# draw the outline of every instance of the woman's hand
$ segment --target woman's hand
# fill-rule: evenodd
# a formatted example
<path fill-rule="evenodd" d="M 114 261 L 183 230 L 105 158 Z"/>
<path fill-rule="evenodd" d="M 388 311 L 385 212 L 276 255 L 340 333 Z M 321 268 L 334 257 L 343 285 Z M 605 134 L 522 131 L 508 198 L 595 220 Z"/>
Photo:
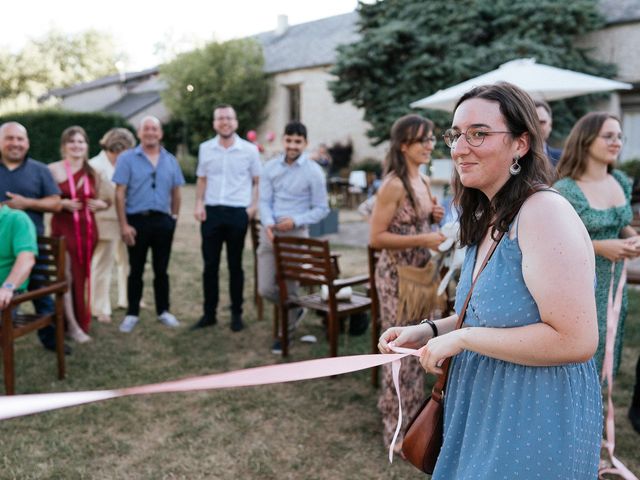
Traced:
<path fill-rule="evenodd" d="M 634 258 L 640 255 L 640 243 L 637 237 L 631 237 L 627 239 L 619 239 L 599 240 L 593 241 L 594 245 L 595 253 L 613 262 L 625 259 L 626 258 Z"/>
<path fill-rule="evenodd" d="M 434 250 L 437 250 L 438 246 L 446 240 L 446 236 L 440 232 L 432 232 L 430 233 L 419 234 L 420 240 L 421 245 L 426 248 Z"/>
<path fill-rule="evenodd" d="M 456 355 L 463 350 L 461 337 L 467 329 L 462 330 L 458 329 L 446 334 L 431 339 L 422 350 L 420 358 L 420 362 L 423 367 L 428 373 L 432 373 L 438 375 L 442 373 L 442 364 L 445 359 Z"/>
<path fill-rule="evenodd" d="M 415 326 L 396 327 L 392 327 L 383 332 L 379 339 L 378 348 L 381 353 L 394 353 L 389 344 L 394 346 L 417 349 L 423 346 L 428 340 L 432 331 L 430 325 L 413 325 Z"/>
<path fill-rule="evenodd" d="M 61 201 L 62 207 L 63 209 L 72 212 L 80 210 L 84 207 L 83 206 L 82 202 L 76 199 L 64 199 Z"/>
<path fill-rule="evenodd" d="M 432 214 L 433 223 L 439 223 L 443 219 L 445 214 L 445 210 L 443 206 L 437 204 L 437 199 L 436 201 L 434 197 L 434 202 Z"/>
<path fill-rule="evenodd" d="M 90 211 L 95 212 L 107 209 L 110 205 L 102 199 L 97 199 L 91 198 L 87 201 L 87 205 Z"/>
<path fill-rule="evenodd" d="M 635 258 L 639 256 L 640 256 L 640 235 L 636 235 L 629 237 L 624 240 L 628 245 L 635 249 L 635 254 L 631 257 L 629 258 Z"/>

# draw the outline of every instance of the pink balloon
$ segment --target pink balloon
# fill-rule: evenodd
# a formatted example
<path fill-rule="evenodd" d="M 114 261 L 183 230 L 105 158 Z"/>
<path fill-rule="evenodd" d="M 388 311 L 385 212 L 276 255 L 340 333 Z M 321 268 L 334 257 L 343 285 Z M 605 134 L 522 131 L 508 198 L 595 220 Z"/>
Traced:
<path fill-rule="evenodd" d="M 271 131 L 270 131 L 266 133 L 266 138 L 268 142 L 271 142 L 275 140 L 275 133 Z"/>
<path fill-rule="evenodd" d="M 255 142 L 257 139 L 257 133 L 255 130 L 251 130 L 247 132 L 247 139 L 252 142 Z"/>

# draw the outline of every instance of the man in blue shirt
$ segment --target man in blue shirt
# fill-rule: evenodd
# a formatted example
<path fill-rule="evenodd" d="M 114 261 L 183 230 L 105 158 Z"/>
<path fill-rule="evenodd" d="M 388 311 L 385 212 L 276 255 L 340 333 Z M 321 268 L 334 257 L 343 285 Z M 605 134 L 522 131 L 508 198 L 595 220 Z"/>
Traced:
<path fill-rule="evenodd" d="M 203 280 L 204 308 L 203 316 L 191 329 L 196 329 L 214 325 L 217 319 L 217 307 L 219 295 L 219 283 L 218 274 L 222 245 L 226 244 L 227 260 L 229 272 L 229 290 L 231 301 L 231 331 L 239 331 L 243 329 L 242 314 L 244 279 L 242 267 L 242 254 L 249 220 L 254 216 L 257 209 L 259 176 L 261 167 L 258 150 L 255 145 L 240 138 L 236 133 L 238 124 L 235 110 L 230 105 L 222 104 L 213 109 L 213 127 L 217 134 L 214 138 L 200 144 L 198 157 L 195 217 L 201 224 L 202 243 L 201 247 L 204 264 Z"/>
<path fill-rule="evenodd" d="M 160 121 L 156 117 L 148 116 L 143 119 L 137 132 L 140 144 L 133 149 L 125 151 L 119 156 L 112 180 L 116 185 L 116 208 L 122 238 L 128 248 L 130 269 L 127 285 L 128 308 L 126 316 L 120 326 L 120 331 L 126 333 L 131 332 L 139 320 L 139 311 L 143 288 L 143 276 L 148 250 L 151 249 L 154 275 L 154 291 L 156 311 L 160 322 L 169 327 L 178 327 L 179 323 L 175 316 L 169 312 L 169 283 L 168 268 L 172 242 L 181 202 L 180 187 L 185 181 L 176 158 L 160 145 L 163 133 Z"/>
<path fill-rule="evenodd" d="M 307 143 L 307 129 L 302 123 L 295 121 L 286 125 L 283 138 L 284 154 L 271 160 L 264 166 L 259 185 L 260 195 L 259 201 L 260 217 L 263 226 L 261 233 L 257 254 L 258 258 L 258 289 L 261 296 L 273 302 L 278 302 L 279 294 L 275 269 L 275 261 L 272 242 L 275 235 L 281 234 L 291 236 L 308 237 L 308 226 L 322 220 L 329 212 L 325 177 L 321 167 L 304 153 Z M 303 313 L 302 309 L 290 309 L 289 325 L 295 328 Z M 272 353 L 281 354 L 282 350 L 280 339 L 275 339 L 272 349 Z M 295 284 L 288 287 L 291 294 L 295 295 L 297 290 Z"/>
<path fill-rule="evenodd" d="M 16 122 L 8 122 L 0 125 L 0 203 L 4 204 L 13 209 L 22 210 L 29 216 L 35 227 L 37 235 L 44 235 L 44 225 L 43 218 L 45 212 L 58 212 L 61 208 L 61 202 L 60 191 L 49 170 L 44 164 L 28 157 L 28 152 L 30 145 L 27 131 L 24 126 Z M 56 350 L 55 328 L 51 325 L 38 330 L 39 338 L 45 348 L 52 351 Z M 45 297 L 33 301 L 34 309 L 41 314 L 53 312 L 55 308 L 52 297 Z M 66 354 L 71 353 L 71 349 L 66 344 L 64 348 Z"/>

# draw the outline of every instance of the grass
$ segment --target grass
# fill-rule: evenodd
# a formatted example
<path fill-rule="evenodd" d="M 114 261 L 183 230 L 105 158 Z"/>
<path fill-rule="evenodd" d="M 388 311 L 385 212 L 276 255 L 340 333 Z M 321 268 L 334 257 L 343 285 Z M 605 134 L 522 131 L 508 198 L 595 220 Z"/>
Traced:
<path fill-rule="evenodd" d="M 328 479 L 416 479 L 425 477 L 400 459 L 389 465 L 381 438 L 381 423 L 376 406 L 377 392 L 370 384 L 370 373 L 366 371 L 337 377 L 261 387 L 178 394 L 162 394 L 118 399 L 0 422 L 0 477 L 10 479 Z M 117 328 L 124 312 L 116 311 L 113 324 L 92 324 L 92 343 L 74 346 L 74 354 L 67 358 L 67 379 L 57 381 L 54 355 L 44 352 L 34 335 L 18 340 L 16 350 L 17 393 L 110 389 L 282 362 L 271 353 L 271 308 L 267 303 L 264 322 L 258 322 L 251 299 L 253 288 L 250 250 L 245 251 L 246 294 L 245 305 L 246 329 L 236 334 L 229 330 L 229 312 L 221 307 L 218 326 L 193 333 L 186 328 L 201 316 L 201 264 L 198 229 L 190 217 L 190 206 L 185 206 L 175 241 L 170 270 L 172 290 L 172 309 L 184 326 L 176 330 L 167 329 L 156 320 L 151 307 L 144 310 L 137 328 L 129 335 L 120 334 Z M 634 380 L 635 362 L 640 352 L 640 294 L 632 290 L 623 363 L 616 385 L 617 455 L 635 472 L 640 472 L 637 444 L 640 437 L 632 430 L 626 417 Z M 296 335 L 315 334 L 320 341 L 315 345 L 294 343 L 291 353 L 291 362 L 326 356 L 328 349 L 319 317 L 311 316 L 304 321 Z M 333 247 L 342 254 L 339 263 L 344 274 L 366 272 L 365 248 Z M 368 352 L 370 331 L 359 337 L 340 336 L 340 355 Z M 144 297 L 147 305 L 153 305 L 150 270 L 146 275 Z M 221 306 L 227 305 L 226 266 L 222 264 Z M 185 192 L 185 201 L 193 193 Z"/>

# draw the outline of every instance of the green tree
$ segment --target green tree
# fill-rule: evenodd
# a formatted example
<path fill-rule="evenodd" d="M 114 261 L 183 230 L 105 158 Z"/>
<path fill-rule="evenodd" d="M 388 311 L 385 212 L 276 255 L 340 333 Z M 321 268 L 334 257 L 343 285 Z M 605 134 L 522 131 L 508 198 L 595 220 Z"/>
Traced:
<path fill-rule="evenodd" d="M 117 52 L 113 39 L 110 35 L 96 30 L 89 30 L 75 34 L 66 34 L 57 30 L 52 30 L 42 36 L 28 41 L 20 51 L 14 54 L 4 52 L 0 53 L 0 110 L 7 111 L 37 107 L 37 99 L 51 89 L 70 86 L 77 83 L 85 82 L 117 72 L 116 62 L 123 59 L 123 55 Z"/>
<path fill-rule="evenodd" d="M 361 38 L 355 43 L 339 47 L 338 57 L 332 73 L 338 78 L 329 85 L 336 102 L 351 102 L 365 111 L 365 118 L 373 126 L 367 133 L 376 145 L 387 139 L 390 126 L 397 117 L 411 112 L 409 104 L 413 101 L 496 68 L 503 63 L 516 58 L 534 57 L 540 63 L 610 77 L 615 74 L 615 67 L 601 63 L 589 58 L 586 51 L 576 46 L 575 37 L 597 29 L 604 24 L 598 12 L 596 0 L 577 0 L 570 2 L 562 0 L 465 0 L 453 2 L 449 0 L 385 0 L 370 4 L 360 3 L 358 28 Z M 593 96 L 553 103 L 555 138 L 566 133 L 575 120 L 586 111 Z M 450 124 L 450 115 L 432 110 L 426 113 L 441 126 Z"/>
<path fill-rule="evenodd" d="M 203 47 L 190 52 L 180 54 L 171 62 L 160 67 L 161 74 L 167 85 L 162 94 L 162 98 L 174 117 L 180 119 L 184 125 L 184 135 L 191 152 L 195 151 L 199 143 L 212 135 L 212 109 L 216 104 L 225 103 L 233 105 L 237 113 L 241 134 L 258 126 L 264 118 L 264 110 L 269 96 L 269 82 L 263 71 L 264 60 L 260 44 L 250 39 L 229 40 L 222 43 L 212 42 Z"/>

